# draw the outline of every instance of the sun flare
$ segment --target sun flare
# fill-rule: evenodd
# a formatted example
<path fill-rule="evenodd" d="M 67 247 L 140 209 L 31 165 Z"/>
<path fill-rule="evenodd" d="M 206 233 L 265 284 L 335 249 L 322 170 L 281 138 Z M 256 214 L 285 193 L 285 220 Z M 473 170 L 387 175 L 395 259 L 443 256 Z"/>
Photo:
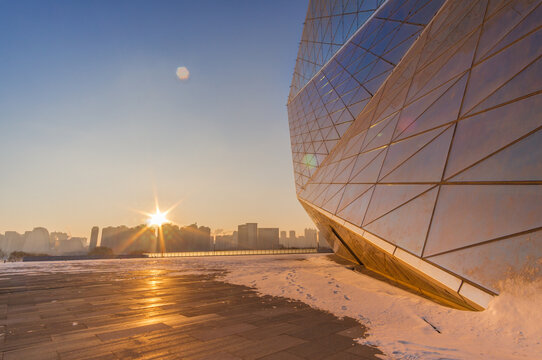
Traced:
<path fill-rule="evenodd" d="M 165 223 L 169 222 L 170 221 L 166 218 L 167 212 L 160 212 L 158 209 L 155 214 L 150 214 L 148 221 L 149 226 L 161 226 Z"/>

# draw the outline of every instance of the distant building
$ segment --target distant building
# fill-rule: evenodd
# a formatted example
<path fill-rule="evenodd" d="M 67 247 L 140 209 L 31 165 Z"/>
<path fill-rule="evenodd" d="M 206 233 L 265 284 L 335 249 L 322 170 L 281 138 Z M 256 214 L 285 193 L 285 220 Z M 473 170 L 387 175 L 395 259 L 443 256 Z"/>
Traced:
<path fill-rule="evenodd" d="M 231 250 L 236 250 L 238 247 L 237 241 L 234 238 L 233 234 L 231 235 L 216 235 L 215 237 L 214 246 L 214 250 L 216 251 Z"/>
<path fill-rule="evenodd" d="M 238 241 L 239 249 L 257 249 L 257 223 L 246 223 L 246 224 L 238 226 Z"/>
<path fill-rule="evenodd" d="M 58 241 L 68 240 L 69 236 L 67 233 L 61 232 L 51 232 L 49 236 L 49 243 L 51 248 L 55 248 Z"/>
<path fill-rule="evenodd" d="M 0 248 L 4 253 L 8 254 L 14 251 L 22 251 L 25 240 L 24 236 L 14 231 L 6 231 L 4 236 L 4 240 L 0 247 Z"/>
<path fill-rule="evenodd" d="M 98 239 L 99 229 L 97 226 L 94 226 L 91 230 L 91 234 L 89 246 L 89 250 L 92 250 L 96 248 Z"/>
<path fill-rule="evenodd" d="M 165 252 L 180 252 L 185 251 L 187 245 L 184 240 L 181 233 L 181 229 L 176 225 L 172 224 L 163 224 L 162 227 L 163 244 Z M 162 245 L 160 240 L 158 240 L 158 248 L 153 251 L 159 252 L 162 251 L 161 247 Z"/>
<path fill-rule="evenodd" d="M 21 250 L 28 253 L 45 254 L 49 254 L 51 249 L 49 242 L 50 238 L 48 230 L 42 227 L 37 227 L 30 231 L 25 232 L 25 238 L 23 246 Z"/>
<path fill-rule="evenodd" d="M 289 238 L 290 240 L 294 240 L 294 242 L 296 238 L 296 234 L 295 230 L 290 230 L 289 233 Z"/>
<path fill-rule="evenodd" d="M 256 249 L 278 249 L 279 245 L 279 228 L 258 228 L 258 236 Z"/>
<path fill-rule="evenodd" d="M 314 248 L 318 247 L 318 231 L 315 229 L 310 229 L 306 228 L 304 231 L 305 242 L 307 245 L 307 247 Z"/>
<path fill-rule="evenodd" d="M 289 248 L 294 247 L 298 247 L 296 246 L 297 240 L 296 233 L 294 230 L 290 230 L 289 233 L 289 235 L 287 241 L 287 247 Z"/>
<path fill-rule="evenodd" d="M 180 236 L 182 245 L 178 251 L 211 251 L 211 234 L 210 236 L 211 228 L 203 226 L 198 227 L 197 224 L 191 224 L 191 225 L 180 228 Z"/>
<path fill-rule="evenodd" d="M 100 245 L 111 248 L 115 254 L 128 254 L 128 253 L 141 251 L 148 252 L 155 252 L 157 249 L 157 241 L 153 229 L 149 228 L 145 225 L 141 225 L 133 228 L 129 228 L 125 226 L 111 227 L 102 228 L 102 235 Z"/>
<path fill-rule="evenodd" d="M 81 255 L 87 253 L 86 243 L 87 239 L 80 237 L 72 237 L 68 239 L 57 241 L 53 254 L 58 255 Z"/>
<path fill-rule="evenodd" d="M 61 232 L 51 232 L 50 235 L 50 243 L 51 243 L 53 247 L 54 245 L 57 241 L 61 241 L 66 240 L 70 237 L 69 236 L 67 233 Z"/>

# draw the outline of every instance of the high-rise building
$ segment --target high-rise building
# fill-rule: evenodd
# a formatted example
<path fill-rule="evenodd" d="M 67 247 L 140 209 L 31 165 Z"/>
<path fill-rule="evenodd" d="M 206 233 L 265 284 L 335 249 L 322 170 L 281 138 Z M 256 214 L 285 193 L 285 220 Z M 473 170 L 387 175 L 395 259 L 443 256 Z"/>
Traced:
<path fill-rule="evenodd" d="M 289 233 L 289 240 L 291 241 L 295 241 L 296 237 L 296 234 L 295 230 L 290 230 Z"/>
<path fill-rule="evenodd" d="M 4 239 L 3 243 L 0 248 L 4 253 L 8 254 L 14 251 L 22 251 L 25 241 L 24 236 L 15 231 L 6 231 L 4 235 Z"/>
<path fill-rule="evenodd" d="M 25 237 L 24 244 L 21 250 L 28 253 L 45 254 L 51 254 L 50 240 L 50 236 L 48 230 L 42 227 L 37 227 L 30 231 L 25 232 Z"/>
<path fill-rule="evenodd" d="M 180 244 L 175 250 L 171 250 L 167 249 L 167 242 L 166 245 L 166 251 L 211 251 L 211 231 L 209 227 L 201 226 L 198 227 L 197 224 L 192 224 L 188 226 L 181 227 L 179 232 L 180 238 Z"/>
<path fill-rule="evenodd" d="M 256 249 L 278 249 L 279 245 L 279 228 L 258 228 L 258 236 L 257 245 Z"/>
<path fill-rule="evenodd" d="M 243 225 L 238 225 L 238 241 L 239 249 L 257 249 L 257 236 L 258 232 L 257 223 L 247 223 Z"/>
<path fill-rule="evenodd" d="M 305 229 L 304 232 L 305 241 L 307 245 L 308 248 L 316 248 L 317 246 L 318 241 L 317 236 L 318 231 L 315 229 Z"/>
<path fill-rule="evenodd" d="M 111 248 L 115 254 L 128 254 L 132 252 L 150 252 L 161 251 L 153 230 L 145 225 L 140 225 L 132 228 L 124 226 L 112 227 L 106 227 L 102 229 L 102 233 L 100 245 Z"/>
<path fill-rule="evenodd" d="M 281 247 L 286 248 L 288 247 L 288 241 L 287 232 L 285 231 L 280 231 L 279 244 Z"/>
<path fill-rule="evenodd" d="M 70 237 L 70 238 L 63 240 L 56 241 L 54 254 L 59 255 L 81 255 L 87 253 L 86 242 L 87 238 L 75 237 Z"/>
<path fill-rule="evenodd" d="M 89 246 L 89 250 L 92 250 L 96 248 L 98 239 L 99 229 L 97 226 L 94 226 L 91 230 L 91 234 Z"/>
<path fill-rule="evenodd" d="M 428 1 L 353 1 L 342 7 L 338 1 L 314 0 L 310 2 L 287 105 L 288 111 L 297 197 L 336 253 L 449 305 L 465 309 L 483 309 L 501 289 L 503 279 L 510 275 L 521 276 L 524 269 L 540 269 L 542 254 L 542 114 L 541 0 L 504 2 L 439 0 Z"/>

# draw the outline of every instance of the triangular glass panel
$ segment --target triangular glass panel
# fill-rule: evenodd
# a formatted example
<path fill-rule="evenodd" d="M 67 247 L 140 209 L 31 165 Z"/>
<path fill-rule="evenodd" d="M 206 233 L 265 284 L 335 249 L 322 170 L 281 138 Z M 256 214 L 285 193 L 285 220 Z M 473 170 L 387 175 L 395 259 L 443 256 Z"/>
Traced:
<path fill-rule="evenodd" d="M 542 15 L 542 7 L 535 2 L 530 2 L 532 3 L 528 5 L 526 1 L 527 7 L 537 5 L 536 9 L 529 14 L 521 21 L 489 51 L 483 56 L 486 58 L 505 48 L 505 47 L 524 36 L 530 32 L 536 29 L 540 26 L 540 19 Z M 513 12 L 517 12 L 516 8 L 521 2 L 513 2 L 513 6 L 514 8 Z M 530 9 L 525 9 L 528 11 Z M 504 24 L 500 24 L 501 26 Z"/>
<path fill-rule="evenodd" d="M 469 114 L 477 113 L 486 109 L 491 108 L 510 101 L 530 94 L 539 91 L 541 88 L 539 74 L 542 74 L 542 58 L 541 57 L 522 71 L 470 111 Z"/>
<path fill-rule="evenodd" d="M 437 194 L 437 186 L 431 190 L 396 209 L 368 225 L 363 227 L 368 231 L 416 255 L 420 256 L 422 252 Z"/>
<path fill-rule="evenodd" d="M 442 185 L 440 191 L 424 253 L 424 257 L 476 244 L 525 231 L 542 227 L 542 202 L 540 198 L 542 185 Z"/>
<path fill-rule="evenodd" d="M 338 211 L 340 211 L 347 206 L 354 200 L 362 195 L 366 191 L 374 185 L 371 184 L 346 184 L 342 199 L 338 207 Z"/>
<path fill-rule="evenodd" d="M 410 100 L 406 100 L 410 103 L 402 110 L 401 114 L 394 137 L 394 139 L 396 138 L 406 129 L 438 99 L 449 89 L 455 85 L 460 78 L 456 78 L 446 83 L 413 102 Z"/>
<path fill-rule="evenodd" d="M 392 41 L 388 45 L 384 53 L 388 53 L 390 51 L 395 48 L 404 41 L 409 38 L 420 32 L 424 28 L 417 25 L 402 23 L 400 27 L 396 32 Z"/>
<path fill-rule="evenodd" d="M 382 150 L 379 155 L 377 155 L 375 159 L 364 168 L 349 181 L 351 183 L 375 183 L 379 174 L 385 154 L 385 150 Z"/>
<path fill-rule="evenodd" d="M 521 20 L 522 16 L 517 12 L 513 10 L 513 2 L 509 2 L 506 6 L 502 8 L 493 16 L 484 22 L 483 27 L 478 46 L 475 62 L 479 62 L 489 50 L 491 48 L 501 40 L 505 35 L 508 32 Z"/>
<path fill-rule="evenodd" d="M 337 216 L 355 225 L 360 226 L 364 216 L 370 199 L 373 191 L 373 187 L 367 191 L 341 210 L 342 211 L 337 212 Z"/>
<path fill-rule="evenodd" d="M 465 87 L 467 80 L 467 75 L 464 75 L 456 84 L 449 89 L 437 100 L 397 137 L 397 139 L 401 139 L 431 129 L 435 128 L 453 121 L 457 120 L 459 111 L 463 97 Z"/>
<path fill-rule="evenodd" d="M 323 209 L 328 211 L 334 215 L 336 211 L 343 194 L 344 190 L 344 184 L 328 201 L 327 199 L 325 203 L 322 207 Z"/>
<path fill-rule="evenodd" d="M 448 178 L 471 165 L 528 133 L 540 126 L 540 115 L 542 111 L 542 94 L 530 97 L 468 118 L 458 122 L 457 127 L 446 170 L 445 178 Z"/>
<path fill-rule="evenodd" d="M 362 147 L 362 151 L 366 151 L 377 147 L 379 146 L 370 146 L 374 139 L 387 135 L 390 131 L 389 125 L 391 125 L 391 134 L 388 135 L 390 139 L 398 117 L 398 113 L 385 119 L 377 123 L 372 125 L 369 129 L 363 145 Z"/>
<path fill-rule="evenodd" d="M 472 68 L 470 78 L 462 108 L 462 114 L 467 112 L 473 107 L 517 74 L 530 63 L 542 54 L 542 46 L 538 45 L 542 43 L 542 30 L 515 43 L 508 48 L 483 62 Z"/>
<path fill-rule="evenodd" d="M 345 183 L 348 181 L 352 171 L 352 169 L 355 163 L 356 157 L 352 157 L 350 158 L 342 161 L 346 164 L 340 169 L 339 169 L 333 180 L 334 183 Z"/>
<path fill-rule="evenodd" d="M 395 143 L 390 146 L 383 165 L 380 178 L 382 178 L 404 161 L 406 160 L 425 145 L 435 138 L 438 135 L 444 131 L 444 129 L 438 128 L 427 132 Z"/>
<path fill-rule="evenodd" d="M 348 129 L 350 126 L 352 122 L 352 120 L 348 121 L 350 122 L 346 122 L 341 124 L 335 125 L 335 127 L 338 133 L 340 138 L 342 138 L 344 134 Z"/>
<path fill-rule="evenodd" d="M 368 208 L 363 224 L 366 225 L 385 214 L 407 202 L 435 185 L 427 184 L 399 185 L 381 185 L 376 185 L 371 202 Z"/>
<path fill-rule="evenodd" d="M 334 123 L 337 127 L 337 124 L 345 123 L 349 123 L 353 121 L 354 119 L 350 113 L 346 108 L 342 113 L 341 115 Z"/>
<path fill-rule="evenodd" d="M 325 142 L 328 153 L 334 148 L 339 140 L 337 139 L 335 140 L 330 140 Z"/>
<path fill-rule="evenodd" d="M 538 129 L 535 133 L 504 149 L 496 153 L 469 169 L 448 180 L 453 182 L 460 181 L 542 181 L 542 150 L 542 130 Z"/>
<path fill-rule="evenodd" d="M 353 178 L 359 174 L 365 167 L 369 165 L 372 160 L 373 160 L 380 154 L 385 150 L 381 149 L 378 149 L 372 151 L 366 152 L 358 155 L 352 172 L 352 176 L 350 180 L 351 183 L 353 179 Z"/>
<path fill-rule="evenodd" d="M 398 113 L 397 115 L 393 116 L 391 120 L 372 140 L 365 146 L 363 150 L 366 151 L 372 149 L 378 148 L 385 145 L 388 145 L 390 141 L 396 126 L 398 117 Z"/>
<path fill-rule="evenodd" d="M 502 290 L 502 283 L 498 283 L 504 279 L 515 276 L 522 278 L 525 274 L 526 267 L 525 264 L 533 263 L 533 260 L 542 258 L 542 231 L 528 233 L 459 250 L 440 255 L 429 257 L 428 260 L 443 268 L 447 269 L 479 285 L 492 290 L 497 293 Z M 532 268 L 536 268 L 535 263 Z"/>
<path fill-rule="evenodd" d="M 321 206 L 325 200 L 325 196 L 327 192 L 329 185 L 330 184 L 318 184 L 318 187 L 316 191 L 315 189 L 315 195 L 316 195 L 313 201 L 313 203 L 317 206 Z"/>
<path fill-rule="evenodd" d="M 397 168 L 381 180 L 381 182 L 397 183 L 398 182 L 440 182 L 453 134 L 454 126 L 452 126 L 416 153 Z"/>
<path fill-rule="evenodd" d="M 359 133 L 347 140 L 347 142 L 345 146 L 345 150 L 343 156 L 345 158 L 347 158 L 351 156 L 359 154 L 360 149 L 365 135 L 366 135 L 366 132 L 362 132 L 360 133 Z"/>
<path fill-rule="evenodd" d="M 454 49 L 455 51 L 451 56 L 448 54 L 443 55 L 442 58 L 430 64 L 418 75 L 414 78 L 409 95 L 409 99 L 413 93 L 415 98 L 418 94 L 422 94 L 435 88 L 469 69 L 472 63 L 472 59 L 477 42 L 479 30 L 468 37 L 459 49 Z"/>
<path fill-rule="evenodd" d="M 348 108 L 353 115 L 355 116 L 359 115 L 364 108 L 367 103 L 368 103 L 369 99 L 367 99 L 351 105 Z"/>
<path fill-rule="evenodd" d="M 391 70 L 389 70 L 374 78 L 364 84 L 365 87 L 370 93 L 375 94 L 382 84 L 386 79 L 391 72 Z"/>

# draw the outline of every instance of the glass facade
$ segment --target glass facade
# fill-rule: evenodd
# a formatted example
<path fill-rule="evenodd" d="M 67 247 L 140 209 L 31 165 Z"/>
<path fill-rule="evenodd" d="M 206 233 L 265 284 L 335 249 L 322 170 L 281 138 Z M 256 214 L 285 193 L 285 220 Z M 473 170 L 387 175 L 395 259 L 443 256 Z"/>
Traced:
<path fill-rule="evenodd" d="M 457 1 L 449 0 L 321 1 L 310 2 L 288 103 L 288 110 L 296 188 L 299 200 L 338 254 L 452 306 L 469 309 L 482 309 L 500 289 L 500 283 L 506 276 L 540 276 L 542 253 L 542 14 L 541 1 Z M 350 24 L 334 41 L 322 31 L 324 18 L 331 24 Z M 323 44 L 330 45 L 321 57 Z"/>

